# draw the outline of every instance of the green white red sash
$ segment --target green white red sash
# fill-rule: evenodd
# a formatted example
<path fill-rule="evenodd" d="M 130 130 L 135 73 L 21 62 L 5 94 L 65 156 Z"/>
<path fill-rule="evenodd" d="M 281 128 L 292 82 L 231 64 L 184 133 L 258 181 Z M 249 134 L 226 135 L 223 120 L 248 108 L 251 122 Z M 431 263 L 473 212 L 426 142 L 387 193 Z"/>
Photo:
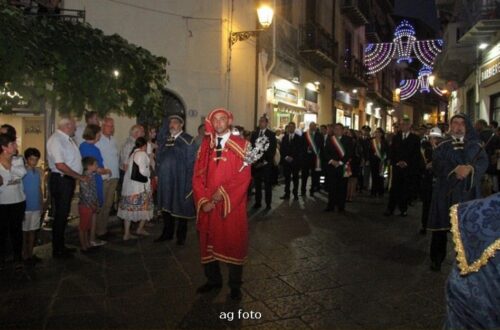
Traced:
<path fill-rule="evenodd" d="M 339 156 L 339 160 L 343 159 L 346 153 L 344 148 L 340 140 L 340 139 L 335 136 L 332 136 L 331 141 Z M 352 174 L 351 166 L 349 161 L 348 161 L 342 166 L 343 176 L 344 177 L 350 177 Z"/>
<path fill-rule="evenodd" d="M 306 131 L 305 136 L 310 148 L 311 148 L 315 155 L 315 169 L 317 170 L 321 170 L 320 153 L 311 136 L 309 132 L 307 132 Z"/>
<path fill-rule="evenodd" d="M 379 174 L 382 175 L 383 175 L 385 165 L 385 161 L 386 155 L 382 153 L 381 147 L 381 143 L 379 143 L 376 139 L 372 139 L 371 145 L 374 152 L 377 157 L 381 160 L 380 163 Z"/>

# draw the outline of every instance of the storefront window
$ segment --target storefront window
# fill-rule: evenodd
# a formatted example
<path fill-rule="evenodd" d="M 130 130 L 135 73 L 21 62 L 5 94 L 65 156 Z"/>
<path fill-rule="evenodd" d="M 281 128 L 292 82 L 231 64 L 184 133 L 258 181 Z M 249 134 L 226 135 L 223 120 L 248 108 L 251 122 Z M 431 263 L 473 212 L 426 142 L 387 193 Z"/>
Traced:
<path fill-rule="evenodd" d="M 493 95 L 490 98 L 490 109 L 491 107 L 490 114 L 491 118 L 496 121 L 500 121 L 500 93 Z"/>

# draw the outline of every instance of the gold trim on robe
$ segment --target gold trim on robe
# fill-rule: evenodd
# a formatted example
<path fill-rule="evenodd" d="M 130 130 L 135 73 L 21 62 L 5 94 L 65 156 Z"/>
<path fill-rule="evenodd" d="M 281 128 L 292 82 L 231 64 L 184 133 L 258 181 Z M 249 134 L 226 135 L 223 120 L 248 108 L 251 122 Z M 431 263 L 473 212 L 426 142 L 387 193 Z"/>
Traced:
<path fill-rule="evenodd" d="M 498 239 L 487 247 L 483 252 L 479 258 L 470 264 L 468 263 L 466 255 L 461 236 L 458 219 L 458 204 L 454 204 L 450 209 L 451 227 L 452 237 L 455 244 L 455 250 L 457 254 L 457 264 L 460 270 L 460 275 L 466 275 L 472 272 L 478 272 L 481 268 L 487 264 L 490 258 L 494 257 L 497 250 L 500 250 L 500 239 Z"/>

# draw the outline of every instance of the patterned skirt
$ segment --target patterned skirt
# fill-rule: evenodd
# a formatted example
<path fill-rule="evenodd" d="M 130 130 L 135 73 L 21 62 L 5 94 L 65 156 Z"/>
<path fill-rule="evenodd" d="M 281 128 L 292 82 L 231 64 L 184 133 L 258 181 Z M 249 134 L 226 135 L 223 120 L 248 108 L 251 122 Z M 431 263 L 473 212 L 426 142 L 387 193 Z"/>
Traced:
<path fill-rule="evenodd" d="M 154 206 L 153 199 L 151 191 L 144 191 L 144 192 L 136 194 L 125 196 L 121 196 L 119 207 L 117 215 L 120 219 L 136 222 L 143 220 L 152 220 L 154 213 Z"/>

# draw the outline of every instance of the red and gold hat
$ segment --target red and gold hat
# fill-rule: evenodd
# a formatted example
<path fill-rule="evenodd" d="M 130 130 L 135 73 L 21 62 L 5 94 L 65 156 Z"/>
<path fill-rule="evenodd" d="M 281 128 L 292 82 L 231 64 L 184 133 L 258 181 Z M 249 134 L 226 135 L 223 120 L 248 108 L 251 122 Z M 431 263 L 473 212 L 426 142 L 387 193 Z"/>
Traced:
<path fill-rule="evenodd" d="M 211 143 L 211 148 L 215 147 L 214 146 L 215 136 L 215 130 L 212 124 L 213 119 L 216 114 L 223 113 L 227 115 L 229 120 L 233 120 L 233 115 L 231 112 L 224 108 L 217 108 L 213 110 L 212 110 L 206 118 L 205 121 L 205 135 L 209 135 Z"/>

